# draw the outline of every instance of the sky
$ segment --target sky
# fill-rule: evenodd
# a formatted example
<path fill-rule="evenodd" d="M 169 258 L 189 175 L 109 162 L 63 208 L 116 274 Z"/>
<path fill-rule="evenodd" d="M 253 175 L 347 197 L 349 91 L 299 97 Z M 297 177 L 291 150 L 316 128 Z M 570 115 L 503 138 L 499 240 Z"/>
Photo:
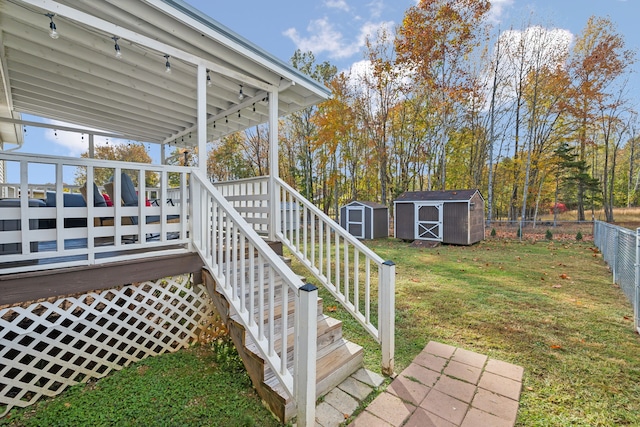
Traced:
<path fill-rule="evenodd" d="M 370 34 L 383 25 L 393 27 L 401 24 L 404 13 L 408 8 L 416 4 L 416 0 L 321 0 L 313 2 L 302 2 L 295 0 L 244 1 L 244 11 L 239 11 L 235 3 L 206 0 L 184 0 L 219 22 L 281 59 L 287 62 L 296 49 L 313 52 L 318 62 L 328 61 L 337 66 L 339 70 L 348 70 L 353 63 L 363 60 L 365 34 Z M 628 48 L 637 50 L 640 56 L 640 33 L 638 29 L 640 13 L 640 0 L 493 0 L 490 21 L 502 29 L 523 28 L 523 23 L 530 22 L 550 28 L 565 29 L 575 35 L 579 34 L 585 26 L 589 17 L 593 15 L 610 17 L 624 37 Z M 640 84 L 636 90 L 640 100 Z M 634 70 L 640 70 L 637 63 Z M 640 82 L 636 75 L 636 82 Z"/>
<path fill-rule="evenodd" d="M 184 0 L 189 4 L 283 61 L 288 62 L 296 49 L 313 52 L 318 63 L 328 61 L 343 72 L 364 60 L 364 47 L 366 36 L 374 33 L 382 26 L 392 28 L 400 24 L 407 9 L 416 4 L 416 0 L 319 0 L 311 2 L 296 0 L 246 0 L 241 3 L 214 0 Z M 607 16 L 616 24 L 618 32 L 625 38 L 626 48 L 636 50 L 640 61 L 640 34 L 638 20 L 640 16 L 640 0 L 493 0 L 489 20 L 501 29 L 522 29 L 527 22 L 548 28 L 565 30 L 576 36 L 583 30 L 590 15 Z M 81 152 L 87 150 L 76 143 L 68 143 L 69 139 L 62 133 L 46 132 L 30 129 L 23 152 L 45 152 L 57 155 L 78 157 Z M 629 86 L 629 94 L 640 111 L 640 65 L 636 62 Z"/>

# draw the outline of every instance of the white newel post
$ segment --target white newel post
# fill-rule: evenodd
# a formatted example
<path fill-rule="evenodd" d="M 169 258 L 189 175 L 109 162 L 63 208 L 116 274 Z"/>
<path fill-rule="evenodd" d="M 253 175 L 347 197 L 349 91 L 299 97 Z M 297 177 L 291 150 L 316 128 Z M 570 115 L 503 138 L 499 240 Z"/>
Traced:
<path fill-rule="evenodd" d="M 202 248 L 203 237 L 202 234 L 202 222 L 200 206 L 200 201 L 201 193 L 200 184 L 193 174 L 189 174 L 189 214 L 192 219 L 189 221 L 190 225 L 190 233 L 191 237 L 190 242 L 191 247 Z M 186 185 L 185 181 L 182 185 Z"/>
<path fill-rule="evenodd" d="M 207 95 L 206 74 L 207 70 L 205 65 L 199 63 L 198 67 L 197 78 L 197 124 L 198 146 L 198 162 L 199 168 L 205 177 L 207 176 L 207 154 L 206 150 L 207 136 Z"/>
<path fill-rule="evenodd" d="M 207 135 L 207 104 L 206 67 L 202 64 L 198 64 L 197 75 L 197 131 L 198 153 L 198 168 L 204 178 L 207 178 L 207 167 L 206 163 L 207 155 L 206 151 Z M 200 185 L 194 177 L 190 175 L 189 184 L 189 209 L 192 220 L 190 221 L 191 227 L 192 245 L 194 244 L 200 249 L 202 249 L 204 240 L 202 224 L 203 220 L 201 209 L 201 190 Z M 186 179 L 181 185 L 187 185 Z"/>
<path fill-rule="evenodd" d="M 280 227 L 280 192 L 275 180 L 279 176 L 278 139 L 278 106 L 279 100 L 277 88 L 269 93 L 269 172 L 269 204 L 270 208 L 269 223 L 269 240 L 276 241 L 276 235 L 281 232 Z"/>
<path fill-rule="evenodd" d="M 637 332 L 640 333 L 640 272 L 640 228 L 636 228 L 636 249 L 635 272 L 635 283 L 634 306 L 634 321 Z"/>
<path fill-rule="evenodd" d="M 298 290 L 298 306 L 295 311 L 296 329 L 294 380 L 294 397 L 297 407 L 297 426 L 302 427 L 310 427 L 315 426 L 316 374 L 317 330 L 317 306 L 318 290 L 314 285 L 307 283 Z"/>
<path fill-rule="evenodd" d="M 390 376 L 394 373 L 395 329 L 395 264 L 391 261 L 385 261 L 381 267 L 379 288 L 379 329 L 382 351 L 382 373 L 386 375 Z"/>

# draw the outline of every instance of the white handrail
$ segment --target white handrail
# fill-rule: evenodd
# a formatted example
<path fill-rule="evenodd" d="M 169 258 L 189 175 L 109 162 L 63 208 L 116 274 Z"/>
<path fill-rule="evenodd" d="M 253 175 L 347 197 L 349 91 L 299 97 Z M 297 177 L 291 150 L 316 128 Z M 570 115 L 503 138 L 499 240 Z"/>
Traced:
<path fill-rule="evenodd" d="M 276 178 L 276 209 L 269 207 L 269 177 L 258 177 L 238 181 L 220 182 L 214 184 L 247 221 L 255 223 L 254 215 L 257 206 L 266 214 L 261 218 L 260 233 L 267 234 L 269 230 L 263 227 L 270 224 L 270 216 L 276 216 L 275 224 L 278 228 L 275 234 L 291 252 L 316 278 L 380 344 L 382 349 L 382 368 L 384 373 L 393 374 L 395 297 L 395 267 L 392 262 L 384 260 L 345 230 L 281 179 Z"/>
<path fill-rule="evenodd" d="M 316 342 L 317 332 L 316 315 L 308 315 L 317 304 L 317 292 L 304 283 L 267 244 L 215 187 L 198 170 L 191 173 L 192 227 L 193 244 L 218 284 L 217 290 L 221 292 L 233 307 L 239 321 L 253 340 L 260 353 L 287 392 L 295 399 L 300 419 L 306 419 L 315 406 L 315 392 L 310 392 L 309 381 L 314 385 L 311 389 L 315 391 L 315 375 L 307 375 L 316 371 Z M 294 331 L 293 355 L 294 359 L 293 374 L 286 364 L 290 350 L 287 335 L 293 323 Z M 295 318 L 289 321 L 289 300 L 294 300 Z"/>
<path fill-rule="evenodd" d="M 392 374 L 394 367 L 395 289 L 395 264 L 390 261 L 385 261 L 280 178 L 276 178 L 278 199 L 280 203 L 280 211 L 271 214 L 281 215 L 283 219 L 277 223 L 282 228 L 275 233 L 292 253 L 368 332 L 380 343 L 382 350 L 382 369 L 385 374 Z M 360 279 L 361 263 L 363 263 L 364 277 Z M 371 284 L 377 277 L 377 288 Z M 373 310 L 377 304 L 377 313 Z M 377 314 L 377 322 L 373 319 Z"/>

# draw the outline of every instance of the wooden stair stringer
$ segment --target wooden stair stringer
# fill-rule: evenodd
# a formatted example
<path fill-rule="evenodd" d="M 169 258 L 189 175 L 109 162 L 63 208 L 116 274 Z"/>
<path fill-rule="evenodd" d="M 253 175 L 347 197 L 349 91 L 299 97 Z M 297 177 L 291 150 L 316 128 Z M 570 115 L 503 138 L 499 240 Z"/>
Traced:
<path fill-rule="evenodd" d="M 222 319 L 225 324 L 257 392 L 274 415 L 283 422 L 290 420 L 295 414 L 295 406 L 292 398 L 286 392 L 268 365 L 259 354 L 256 344 L 239 321 L 223 294 L 216 290 L 217 283 L 205 268 L 203 275 L 207 288 Z M 361 347 L 344 339 L 342 335 L 342 322 L 323 314 L 322 299 L 318 298 L 318 309 L 316 391 L 316 396 L 321 396 L 340 383 L 363 365 L 363 351 Z M 295 304 L 291 301 L 288 308 L 287 343 L 288 351 L 287 365 L 290 369 L 293 365 L 293 328 Z M 282 326 L 279 317 L 273 327 L 278 337 L 274 347 L 279 349 L 282 339 Z"/>

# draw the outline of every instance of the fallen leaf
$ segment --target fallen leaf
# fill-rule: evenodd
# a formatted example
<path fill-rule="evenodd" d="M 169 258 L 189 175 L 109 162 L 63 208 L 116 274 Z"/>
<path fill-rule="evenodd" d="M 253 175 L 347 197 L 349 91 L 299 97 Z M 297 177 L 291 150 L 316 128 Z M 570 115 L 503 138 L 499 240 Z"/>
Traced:
<path fill-rule="evenodd" d="M 337 308 L 337 306 L 328 306 L 327 309 L 328 312 L 336 312 Z"/>
<path fill-rule="evenodd" d="M 565 273 L 561 273 L 559 277 L 562 279 L 570 279 L 570 277 Z"/>
<path fill-rule="evenodd" d="M 543 277 L 541 277 L 540 280 L 545 281 L 545 278 Z"/>
<path fill-rule="evenodd" d="M 552 286 L 554 288 L 560 288 L 563 286 L 558 284 L 557 284 Z"/>
<path fill-rule="evenodd" d="M 529 391 L 533 391 L 534 390 L 533 387 L 528 386 L 527 389 Z"/>
<path fill-rule="evenodd" d="M 551 345 L 550 348 L 553 349 L 560 349 L 563 347 L 560 345 Z"/>
<path fill-rule="evenodd" d="M 415 278 L 412 278 L 411 281 L 417 283 L 419 283 L 419 280 Z"/>

